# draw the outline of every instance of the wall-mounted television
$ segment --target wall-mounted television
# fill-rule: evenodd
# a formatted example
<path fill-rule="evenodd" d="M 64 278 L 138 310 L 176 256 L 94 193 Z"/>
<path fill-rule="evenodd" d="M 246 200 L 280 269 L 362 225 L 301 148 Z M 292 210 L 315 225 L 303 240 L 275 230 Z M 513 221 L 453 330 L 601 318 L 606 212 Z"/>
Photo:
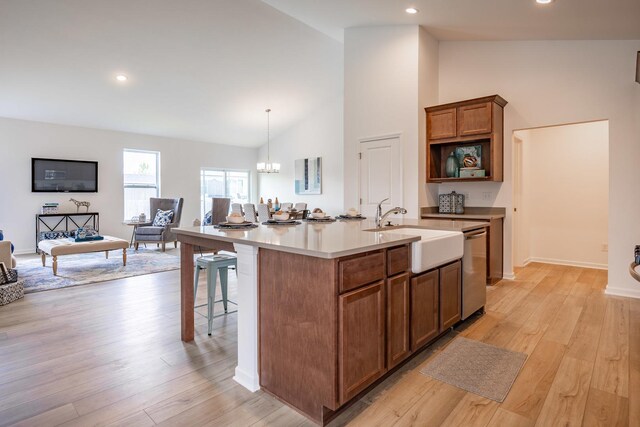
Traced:
<path fill-rule="evenodd" d="M 98 192 L 98 162 L 94 161 L 68 160 L 56 159 L 32 158 L 32 192 Z"/>

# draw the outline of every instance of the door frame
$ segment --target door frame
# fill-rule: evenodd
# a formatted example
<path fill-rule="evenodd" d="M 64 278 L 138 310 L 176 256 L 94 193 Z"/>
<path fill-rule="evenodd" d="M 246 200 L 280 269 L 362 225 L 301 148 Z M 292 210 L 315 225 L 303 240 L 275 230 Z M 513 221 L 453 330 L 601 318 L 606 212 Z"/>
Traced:
<path fill-rule="evenodd" d="M 402 132 L 394 132 L 396 133 L 384 134 L 375 136 L 360 138 L 358 139 L 357 160 L 358 187 L 357 188 L 357 204 L 359 212 L 362 208 L 362 197 L 361 188 L 362 184 L 361 171 L 362 167 L 361 162 L 361 154 L 362 152 L 360 144 L 370 142 L 380 141 L 390 139 L 397 139 L 399 146 L 399 165 L 401 181 L 401 186 L 402 190 L 399 196 L 400 199 L 399 206 L 404 206 L 404 185 L 402 185 L 404 177 L 404 145 L 402 137 Z"/>
<path fill-rule="evenodd" d="M 515 166 L 516 160 L 516 143 L 520 144 L 520 149 L 519 154 L 523 155 L 523 145 L 525 141 L 518 137 L 517 133 L 523 131 L 533 131 L 535 130 L 586 124 L 600 122 L 607 122 L 609 127 L 609 132 L 607 141 L 609 149 L 609 168 L 608 183 L 610 196 L 611 182 L 611 159 L 610 155 L 611 151 L 611 119 L 607 118 L 596 119 L 553 124 L 522 128 L 512 129 L 512 156 L 512 195 L 511 212 L 507 211 L 507 215 L 512 214 L 511 229 L 511 255 L 512 267 L 516 266 L 517 253 L 516 244 L 517 235 L 522 231 L 516 225 L 513 209 L 515 206 L 516 179 L 522 182 L 522 169 L 518 170 Z M 602 268 L 602 267 L 590 265 L 566 264 L 559 265 L 568 265 L 589 268 Z M 525 261 L 524 265 L 537 260 L 529 254 L 529 256 Z M 611 212 L 610 200 L 608 200 L 608 211 Z M 608 236 L 607 245 L 610 243 L 610 236 Z M 521 203 L 523 196 L 521 192 L 520 198 Z M 520 176 L 516 178 L 516 173 L 520 173 Z M 524 162 L 524 158 L 522 158 L 521 166 Z M 549 261 L 541 261 L 543 262 L 554 263 Z M 522 212 L 520 212 L 520 221 Z M 610 259 L 610 254 L 607 258 Z"/>
<path fill-rule="evenodd" d="M 523 145 L 524 141 L 517 135 L 517 131 L 513 132 L 513 179 L 512 183 L 513 187 L 512 211 L 513 219 L 512 248 L 513 251 L 512 262 L 513 267 L 524 267 L 529 263 L 529 259 L 524 259 L 523 254 L 523 250 L 521 240 L 523 232 L 522 227 L 522 217 L 523 213 L 522 200 L 522 193 L 523 189 L 522 185 L 523 175 Z"/>

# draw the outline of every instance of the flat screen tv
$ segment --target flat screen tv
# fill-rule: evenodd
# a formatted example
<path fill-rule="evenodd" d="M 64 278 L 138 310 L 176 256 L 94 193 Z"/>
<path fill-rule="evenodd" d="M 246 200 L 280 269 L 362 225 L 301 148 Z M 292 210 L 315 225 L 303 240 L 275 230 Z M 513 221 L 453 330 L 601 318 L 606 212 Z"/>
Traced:
<path fill-rule="evenodd" d="M 55 159 L 32 158 L 32 192 L 98 192 L 98 163 L 94 161 L 69 160 Z"/>

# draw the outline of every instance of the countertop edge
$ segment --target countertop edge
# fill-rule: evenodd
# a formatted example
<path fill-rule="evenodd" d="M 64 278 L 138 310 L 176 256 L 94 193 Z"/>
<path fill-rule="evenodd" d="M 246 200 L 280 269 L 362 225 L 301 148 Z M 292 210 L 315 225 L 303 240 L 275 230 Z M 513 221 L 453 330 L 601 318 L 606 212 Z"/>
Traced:
<path fill-rule="evenodd" d="M 396 235 L 398 239 L 393 241 L 364 246 L 356 248 L 335 252 L 321 252 L 278 245 L 261 242 L 218 235 L 216 236 L 191 230 L 176 228 L 173 232 L 190 236 L 213 240 L 223 241 L 231 243 L 236 243 L 284 252 L 327 259 L 333 259 L 361 253 L 410 243 L 420 240 L 420 236 Z M 366 233 L 371 231 L 362 231 Z"/>

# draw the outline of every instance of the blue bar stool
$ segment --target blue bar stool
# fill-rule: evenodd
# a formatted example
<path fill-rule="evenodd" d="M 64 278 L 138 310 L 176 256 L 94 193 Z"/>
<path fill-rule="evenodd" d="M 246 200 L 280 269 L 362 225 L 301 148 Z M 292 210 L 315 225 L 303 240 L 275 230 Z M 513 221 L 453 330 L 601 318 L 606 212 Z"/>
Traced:
<path fill-rule="evenodd" d="M 228 313 L 228 303 L 237 304 L 227 298 L 228 272 L 228 267 L 235 267 L 237 273 L 237 258 L 230 255 L 216 254 L 209 256 L 204 256 L 197 258 L 195 267 L 194 282 L 194 301 L 196 297 L 200 272 L 203 268 L 207 270 L 207 284 L 208 300 L 207 304 L 208 310 L 207 314 L 208 322 L 208 335 L 212 335 L 212 328 L 213 318 L 236 312 L 237 310 Z M 215 297 L 216 285 L 218 273 L 220 277 L 222 296 L 221 300 L 215 301 Z M 214 304 L 222 301 L 225 313 L 214 316 Z M 205 304 L 194 306 L 196 308 L 204 306 Z"/>

